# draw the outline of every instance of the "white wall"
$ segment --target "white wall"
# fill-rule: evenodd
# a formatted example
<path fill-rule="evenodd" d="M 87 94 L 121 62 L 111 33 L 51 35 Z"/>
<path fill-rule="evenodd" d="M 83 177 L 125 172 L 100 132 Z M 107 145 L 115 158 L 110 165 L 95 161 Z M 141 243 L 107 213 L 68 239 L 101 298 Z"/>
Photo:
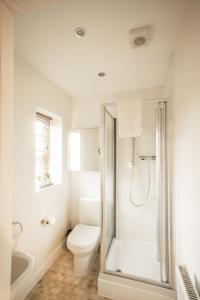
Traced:
<path fill-rule="evenodd" d="M 78 207 L 78 201 L 79 197 L 90 197 L 96 199 L 100 199 L 100 179 L 99 172 L 91 171 L 73 171 L 75 172 L 70 172 L 70 218 L 71 228 L 79 222 L 78 217 L 79 212 Z"/>
<path fill-rule="evenodd" d="M 0 270 L 0 299 L 9 300 L 10 288 L 11 253 L 11 214 L 13 191 L 13 126 L 14 84 L 14 41 L 13 30 L 14 28 L 12 12 L 0 1 Z"/>
<path fill-rule="evenodd" d="M 200 221 L 199 215 L 200 209 L 200 186 L 199 182 L 200 174 L 200 141 L 199 137 L 200 129 L 200 36 L 199 32 L 200 26 L 200 2 L 196 0 L 189 1 L 189 7 L 187 11 L 187 16 L 184 20 L 182 31 L 174 57 L 174 62 L 172 61 L 169 69 L 174 69 L 173 81 L 168 79 L 172 78 L 172 71 L 168 71 L 168 78 L 166 77 L 166 82 L 171 86 L 167 88 L 171 94 L 173 102 L 174 119 L 175 161 L 175 197 L 176 213 L 177 235 L 177 264 L 182 263 L 187 265 L 193 277 L 197 276 L 200 281 L 200 233 L 199 235 Z"/>
<path fill-rule="evenodd" d="M 67 143 L 68 121 L 68 96 L 62 91 L 49 81 L 43 77 L 40 73 L 24 61 L 17 57 L 16 60 L 16 77 L 15 114 L 15 167 L 14 188 L 13 221 L 20 221 L 23 226 L 23 236 L 19 242 L 19 247 L 23 243 L 23 247 L 35 257 L 36 261 L 36 271 L 48 258 L 53 251 L 61 242 L 64 239 L 66 230 L 69 223 L 68 198 L 68 182 L 67 159 Z M 35 113 L 37 106 L 62 117 L 62 138 L 63 142 L 62 151 L 63 155 L 62 160 L 62 183 L 58 185 L 47 188 L 35 193 L 35 142 L 34 127 Z M 57 223 L 53 226 L 45 226 L 41 225 L 41 220 L 47 215 L 54 215 Z"/>
<path fill-rule="evenodd" d="M 71 123 L 71 128 L 81 128 L 100 127 L 101 111 L 100 107 L 102 103 L 111 103 L 121 99 L 131 98 L 135 99 L 139 98 L 146 99 L 160 98 L 162 91 L 162 87 L 156 87 L 154 88 L 141 89 L 132 91 L 126 91 L 118 93 L 109 94 L 101 95 L 94 95 L 96 96 L 91 95 L 80 97 L 72 97 L 71 106 L 71 117 L 70 115 Z"/>
<path fill-rule="evenodd" d="M 156 242 L 157 197 L 156 196 L 156 161 L 154 160 L 146 161 L 148 160 L 140 160 L 137 156 L 144 155 L 156 155 L 156 130 L 155 117 L 156 105 L 151 103 L 152 104 L 143 104 L 142 115 L 142 122 L 143 132 L 141 136 L 135 139 L 135 152 L 134 169 L 132 165 L 134 147 L 132 144 L 132 139 L 128 138 L 117 138 L 117 196 L 116 219 L 116 232 L 117 238 L 123 239 L 128 238 L 151 242 Z M 138 204 L 145 203 L 142 207 L 135 207 L 131 202 Z M 149 181 L 150 179 L 150 188 L 148 198 L 147 197 Z M 132 197 L 130 202 L 130 189 L 132 186 Z"/>

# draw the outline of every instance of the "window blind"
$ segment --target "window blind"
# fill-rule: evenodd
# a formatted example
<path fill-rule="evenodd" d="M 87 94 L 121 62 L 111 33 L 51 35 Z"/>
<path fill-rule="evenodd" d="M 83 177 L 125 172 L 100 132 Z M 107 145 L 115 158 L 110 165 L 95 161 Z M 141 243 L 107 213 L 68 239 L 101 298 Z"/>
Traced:
<path fill-rule="evenodd" d="M 37 111 L 36 116 L 36 175 L 38 182 L 39 180 L 39 185 L 43 187 L 50 184 L 50 176 L 49 172 L 50 159 L 50 125 L 52 118 L 43 114 Z"/>

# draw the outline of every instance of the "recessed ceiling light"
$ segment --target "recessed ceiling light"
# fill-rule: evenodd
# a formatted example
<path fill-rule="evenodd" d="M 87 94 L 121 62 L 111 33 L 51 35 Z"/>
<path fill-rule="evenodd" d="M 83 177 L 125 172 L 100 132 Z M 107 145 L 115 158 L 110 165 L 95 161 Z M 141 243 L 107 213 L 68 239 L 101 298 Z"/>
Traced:
<path fill-rule="evenodd" d="M 100 77 L 104 77 L 106 74 L 103 72 L 99 72 L 101 73 L 98 73 L 99 78 Z"/>
<path fill-rule="evenodd" d="M 145 44 L 146 40 L 146 38 L 142 36 L 140 36 L 136 38 L 135 37 L 134 42 L 135 46 L 141 46 Z"/>
<path fill-rule="evenodd" d="M 77 37 L 82 38 L 84 37 L 86 32 L 85 31 L 84 29 L 79 27 L 80 28 L 76 28 L 75 31 L 75 33 Z"/>

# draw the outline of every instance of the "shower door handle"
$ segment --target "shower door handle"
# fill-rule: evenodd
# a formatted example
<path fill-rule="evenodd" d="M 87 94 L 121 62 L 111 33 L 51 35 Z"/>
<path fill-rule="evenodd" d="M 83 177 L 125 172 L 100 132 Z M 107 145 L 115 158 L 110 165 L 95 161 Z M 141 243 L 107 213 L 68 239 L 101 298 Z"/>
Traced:
<path fill-rule="evenodd" d="M 167 228 L 167 214 L 166 199 L 167 195 L 166 182 L 166 103 L 162 102 L 164 103 L 159 103 L 159 107 L 156 112 L 156 146 L 157 166 L 156 170 L 157 182 L 157 252 L 158 260 L 160 264 L 160 273 L 162 282 L 168 282 L 168 276 L 167 272 L 168 268 L 167 259 L 167 236 L 166 232 Z"/>

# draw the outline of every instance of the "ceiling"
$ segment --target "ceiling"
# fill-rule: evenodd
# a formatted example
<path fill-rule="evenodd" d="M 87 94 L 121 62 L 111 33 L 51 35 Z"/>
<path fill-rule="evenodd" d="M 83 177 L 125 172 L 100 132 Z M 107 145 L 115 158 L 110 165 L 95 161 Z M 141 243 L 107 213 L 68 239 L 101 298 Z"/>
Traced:
<path fill-rule="evenodd" d="M 27 5 L 25 9 L 32 9 L 26 12 L 16 15 L 16 53 L 30 63 L 49 79 L 71 95 L 99 94 L 159 86 L 162 85 L 165 72 L 172 52 L 173 52 L 180 29 L 180 25 L 184 15 L 185 0 L 83 0 L 48 0 L 44 1 L 14 0 L 19 4 Z M 130 29 L 146 25 L 153 25 L 153 40 L 148 46 L 135 49 L 131 49 L 128 34 Z M 85 38 L 81 39 L 75 36 L 74 31 L 75 27 L 82 27 L 86 29 Z M 100 78 L 96 75 L 100 72 L 105 72 L 107 76 Z"/>
<path fill-rule="evenodd" d="M 40 8 L 43 6 L 47 5 L 51 3 L 60 2 L 63 0 L 3 0 L 10 8 L 16 12 L 21 13 L 29 11 L 35 9 Z"/>

